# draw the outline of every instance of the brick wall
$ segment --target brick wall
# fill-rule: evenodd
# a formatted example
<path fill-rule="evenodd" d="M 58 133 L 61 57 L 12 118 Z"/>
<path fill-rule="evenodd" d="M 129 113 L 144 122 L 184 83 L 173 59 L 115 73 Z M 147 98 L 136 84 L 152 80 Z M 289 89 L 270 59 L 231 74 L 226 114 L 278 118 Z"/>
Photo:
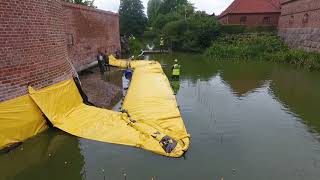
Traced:
<path fill-rule="evenodd" d="M 68 41 L 68 53 L 69 57 L 72 61 L 78 71 L 85 65 L 90 63 L 96 60 L 97 50 L 98 49 L 112 53 L 119 49 L 120 49 L 119 21 L 119 17 L 117 14 L 87 7 L 68 3 L 63 3 L 63 10 L 65 24 L 66 34 Z"/>
<path fill-rule="evenodd" d="M 280 14 L 281 13 L 255 13 L 257 14 L 250 13 L 247 14 L 230 14 L 220 18 L 220 22 L 224 24 L 242 24 L 240 23 L 240 19 L 241 17 L 245 17 L 247 18 L 246 22 L 245 26 L 246 25 L 249 27 L 268 26 L 277 26 Z M 264 17 L 270 17 L 271 19 L 271 23 L 264 23 L 263 21 Z"/>
<path fill-rule="evenodd" d="M 66 60 L 68 55 L 66 45 L 62 8 L 61 0 L 2 0 L 0 2 L 0 102 L 26 94 L 28 85 L 38 88 L 50 85 L 60 81 L 71 77 L 73 72 L 70 65 Z"/>
<path fill-rule="evenodd" d="M 72 77 L 74 73 L 70 64 L 72 62 L 78 71 L 84 65 L 94 61 L 97 53 L 97 49 L 106 50 L 110 53 L 120 48 L 119 31 L 119 18 L 117 14 L 82 6 L 66 3 L 60 0 L 0 0 L 0 102 L 27 94 L 27 86 L 30 85 L 36 88 L 42 88 Z"/>
<path fill-rule="evenodd" d="M 300 0 L 292 1 L 284 0 L 282 4 L 282 9 L 281 16 L 279 22 L 279 35 L 287 42 L 290 47 L 301 48 L 310 51 L 320 51 L 320 7 L 320 0 Z"/>

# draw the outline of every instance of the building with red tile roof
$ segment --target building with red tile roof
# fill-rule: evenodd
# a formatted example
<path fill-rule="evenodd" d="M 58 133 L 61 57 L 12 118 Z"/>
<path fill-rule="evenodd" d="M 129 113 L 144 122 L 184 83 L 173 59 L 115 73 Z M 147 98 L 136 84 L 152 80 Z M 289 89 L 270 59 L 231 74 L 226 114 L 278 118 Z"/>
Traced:
<path fill-rule="evenodd" d="M 232 4 L 218 17 L 219 21 L 223 24 L 239 24 L 246 25 L 247 27 L 270 26 L 277 26 L 278 24 L 279 17 L 281 13 L 280 0 L 234 0 Z"/>

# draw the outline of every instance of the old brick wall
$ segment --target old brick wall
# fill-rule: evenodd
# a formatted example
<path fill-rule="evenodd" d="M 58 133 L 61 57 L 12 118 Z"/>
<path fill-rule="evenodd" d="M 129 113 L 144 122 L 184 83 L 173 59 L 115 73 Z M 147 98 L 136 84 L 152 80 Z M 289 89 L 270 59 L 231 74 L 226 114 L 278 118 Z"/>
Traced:
<path fill-rule="evenodd" d="M 65 26 L 63 21 L 62 4 L 60 0 L 1 0 L 0 3 L 0 102 L 26 94 L 28 85 L 38 88 L 50 85 L 65 79 L 72 77 L 73 72 L 70 65 L 67 60 L 68 53 L 66 46 Z"/>
<path fill-rule="evenodd" d="M 279 35 L 284 38 L 285 41 L 292 47 L 297 48 L 301 48 L 310 51 L 320 51 L 320 0 L 299 0 L 293 1 L 283 0 L 282 5 L 282 9 L 281 16 L 279 22 Z"/>
<path fill-rule="evenodd" d="M 249 27 L 268 26 L 278 26 L 278 24 L 280 13 L 257 13 L 255 14 L 251 13 L 249 14 L 230 14 L 228 18 L 228 24 L 241 24 L 240 22 L 240 18 L 242 17 L 246 17 L 247 19 L 245 25 L 247 25 Z M 269 17 L 271 18 L 271 22 L 269 23 L 264 23 L 264 20 L 263 22 L 264 17 Z"/>
<path fill-rule="evenodd" d="M 113 53 L 120 48 L 119 22 L 119 18 L 118 14 L 113 13 L 78 5 L 67 3 L 63 3 L 63 10 L 65 25 L 68 47 L 68 54 L 74 65 L 77 70 L 82 69 L 84 65 L 88 64 L 95 61 L 97 53 L 97 48 L 108 53 Z"/>

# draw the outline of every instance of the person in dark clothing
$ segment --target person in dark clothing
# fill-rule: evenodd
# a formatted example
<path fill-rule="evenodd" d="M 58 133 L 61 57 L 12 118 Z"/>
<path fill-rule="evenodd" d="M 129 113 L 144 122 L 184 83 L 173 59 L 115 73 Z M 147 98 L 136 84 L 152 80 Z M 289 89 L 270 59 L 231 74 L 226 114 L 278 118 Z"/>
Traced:
<path fill-rule="evenodd" d="M 106 71 L 110 71 L 109 57 L 107 53 L 107 52 L 106 50 L 104 56 L 103 54 L 104 65 L 106 69 Z"/>
<path fill-rule="evenodd" d="M 103 74 L 106 70 L 104 60 L 104 55 L 103 54 L 99 49 L 98 52 L 97 58 L 98 64 L 101 74 Z"/>
<path fill-rule="evenodd" d="M 120 59 L 121 57 L 121 51 L 119 49 L 115 51 L 115 57 L 116 59 Z"/>

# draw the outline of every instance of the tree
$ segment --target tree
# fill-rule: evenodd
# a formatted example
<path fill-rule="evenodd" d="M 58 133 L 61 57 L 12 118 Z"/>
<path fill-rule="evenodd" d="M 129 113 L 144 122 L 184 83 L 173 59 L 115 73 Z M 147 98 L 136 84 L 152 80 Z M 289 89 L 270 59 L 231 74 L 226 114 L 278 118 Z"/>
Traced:
<path fill-rule="evenodd" d="M 70 3 L 79 4 L 92 7 L 96 8 L 96 6 L 94 6 L 94 1 L 96 0 L 63 0 Z"/>
<path fill-rule="evenodd" d="M 160 8 L 159 11 L 161 14 L 167 14 L 173 12 L 178 12 L 176 11 L 180 8 L 181 9 L 183 7 L 188 6 L 191 4 L 187 1 L 189 0 L 163 0 L 163 3 L 162 3 Z"/>
<path fill-rule="evenodd" d="M 120 28 L 121 34 L 126 35 L 131 35 L 131 34 L 138 37 L 142 36 L 145 29 L 146 29 L 147 23 L 147 18 L 144 12 L 144 7 L 141 1 L 142 0 L 120 0 L 120 6 L 119 10 L 120 20 Z"/>
<path fill-rule="evenodd" d="M 197 12 L 188 17 L 187 22 L 184 18 L 176 21 L 169 22 L 164 26 L 163 31 L 165 35 L 171 43 L 174 50 L 197 51 L 201 51 L 205 49 L 211 45 L 211 42 L 217 38 L 219 29 L 219 24 L 216 18 L 212 17 L 208 15 L 204 12 Z"/>
<path fill-rule="evenodd" d="M 161 6 L 162 2 L 162 0 L 149 0 L 148 3 L 147 12 L 148 18 L 150 23 L 152 23 L 157 16 L 158 16 L 159 10 Z"/>

